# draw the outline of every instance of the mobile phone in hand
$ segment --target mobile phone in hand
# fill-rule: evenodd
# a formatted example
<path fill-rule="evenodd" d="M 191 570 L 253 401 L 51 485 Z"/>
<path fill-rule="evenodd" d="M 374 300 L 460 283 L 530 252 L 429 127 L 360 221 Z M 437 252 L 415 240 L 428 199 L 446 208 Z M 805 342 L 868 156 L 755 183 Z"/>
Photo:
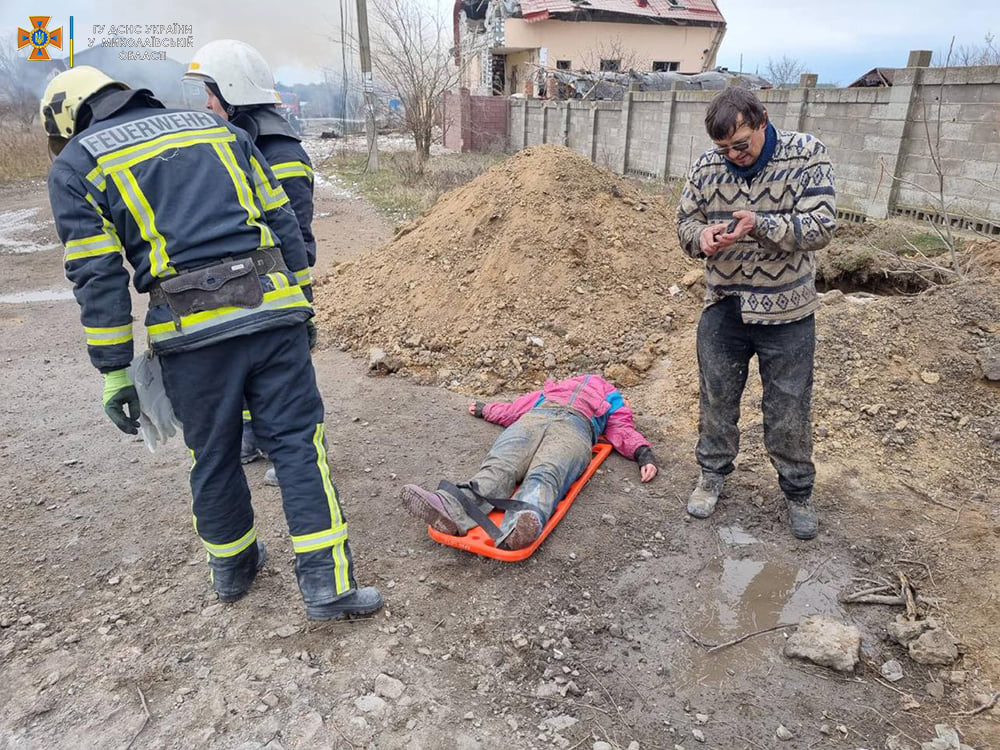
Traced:
<path fill-rule="evenodd" d="M 736 229 L 739 224 L 740 220 L 737 218 L 733 218 L 727 225 L 723 233 L 732 234 Z"/>

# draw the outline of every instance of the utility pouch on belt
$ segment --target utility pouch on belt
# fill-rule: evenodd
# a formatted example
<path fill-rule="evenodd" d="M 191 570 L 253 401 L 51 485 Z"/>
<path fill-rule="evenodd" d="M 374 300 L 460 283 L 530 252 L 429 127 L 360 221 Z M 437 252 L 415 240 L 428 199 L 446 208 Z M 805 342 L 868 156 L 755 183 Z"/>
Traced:
<path fill-rule="evenodd" d="M 163 281 L 159 285 L 168 306 L 177 318 L 195 313 L 223 307 L 256 308 L 263 303 L 263 290 L 254 261 L 247 257 L 200 268 Z"/>

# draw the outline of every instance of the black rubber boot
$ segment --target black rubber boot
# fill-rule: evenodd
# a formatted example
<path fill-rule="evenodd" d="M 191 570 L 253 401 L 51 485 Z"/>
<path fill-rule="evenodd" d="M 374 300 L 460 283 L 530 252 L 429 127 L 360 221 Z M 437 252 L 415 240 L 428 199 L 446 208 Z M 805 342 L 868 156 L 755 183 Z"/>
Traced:
<path fill-rule="evenodd" d="M 307 605 L 306 610 L 307 619 L 320 621 L 327 620 L 337 620 L 352 616 L 370 615 L 380 610 L 384 603 L 380 591 L 374 587 L 362 587 L 354 590 L 330 603 L 314 605 Z"/>
<path fill-rule="evenodd" d="M 209 555 L 209 563 L 212 585 L 220 600 L 224 602 L 235 602 L 247 594 L 258 572 L 266 562 L 266 548 L 263 542 L 258 541 L 234 557 L 225 558 Z"/>
<path fill-rule="evenodd" d="M 803 540 L 813 539 L 818 533 L 818 523 L 816 514 L 811 502 L 811 497 L 807 496 L 800 498 L 794 498 L 786 496 L 786 503 L 788 510 L 790 527 L 794 537 Z"/>

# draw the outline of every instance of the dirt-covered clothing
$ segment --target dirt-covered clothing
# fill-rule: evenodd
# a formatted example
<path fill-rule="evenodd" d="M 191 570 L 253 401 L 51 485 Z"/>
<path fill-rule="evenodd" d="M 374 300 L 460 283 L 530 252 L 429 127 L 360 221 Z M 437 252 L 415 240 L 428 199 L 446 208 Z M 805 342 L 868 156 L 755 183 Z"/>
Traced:
<path fill-rule="evenodd" d="M 727 296 L 738 296 L 744 323 L 782 324 L 807 317 L 817 309 L 814 252 L 829 243 L 836 225 L 833 169 L 825 145 L 810 134 L 774 130 L 775 145 L 769 160 L 747 180 L 725 157 L 708 150 L 694 164 L 678 204 L 678 235 L 682 248 L 693 258 L 705 258 L 700 245 L 701 232 L 709 225 L 728 222 L 734 211 L 745 210 L 756 212 L 755 228 L 746 237 L 706 259 L 706 308 Z"/>

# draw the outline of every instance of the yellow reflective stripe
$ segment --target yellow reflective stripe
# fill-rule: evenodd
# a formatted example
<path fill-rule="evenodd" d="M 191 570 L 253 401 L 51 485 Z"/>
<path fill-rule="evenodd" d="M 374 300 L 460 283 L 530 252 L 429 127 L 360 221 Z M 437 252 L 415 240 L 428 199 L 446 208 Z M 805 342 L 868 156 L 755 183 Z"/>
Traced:
<path fill-rule="evenodd" d="M 319 423 L 314 433 L 313 443 L 317 453 L 317 462 L 329 508 L 331 520 L 331 528 L 337 528 L 346 525 L 342 516 L 334 487 L 330 477 L 329 466 L 324 442 L 325 428 L 324 423 Z M 348 572 L 348 563 L 343 543 L 332 545 L 331 552 L 335 565 L 335 586 L 338 594 L 348 591 L 350 587 Z"/>
<path fill-rule="evenodd" d="M 83 326 L 87 337 L 87 344 L 92 346 L 113 345 L 127 342 L 133 340 L 132 323 L 126 325 L 113 327 L 91 327 Z"/>
<path fill-rule="evenodd" d="M 300 161 L 292 161 L 272 165 L 272 170 L 276 178 L 280 180 L 296 177 L 303 177 L 311 181 L 314 179 L 314 171 L 310 166 Z"/>
<path fill-rule="evenodd" d="M 296 281 L 301 287 L 312 283 L 310 268 L 307 268 L 302 270 L 294 272 Z"/>
<path fill-rule="evenodd" d="M 214 544 L 202 539 L 203 544 L 208 553 L 216 557 L 229 557 L 234 556 L 245 550 L 256 541 L 257 535 L 257 530 L 255 525 L 246 534 L 236 541 L 224 544 Z"/>
<path fill-rule="evenodd" d="M 259 229 L 261 236 L 260 247 L 273 247 L 275 243 L 270 228 L 265 224 L 260 223 L 261 211 L 257 206 L 245 173 L 240 169 L 230 145 L 217 143 L 212 145 L 218 156 L 229 173 L 235 187 L 238 200 L 248 214 L 247 225 Z"/>
<path fill-rule="evenodd" d="M 110 174 L 127 208 L 139 227 L 141 236 L 150 246 L 149 257 L 151 274 L 155 277 L 171 276 L 174 272 L 166 251 L 166 240 L 156 227 L 154 213 L 131 171 L 126 168 Z"/>
<path fill-rule="evenodd" d="M 251 421 L 251 413 L 248 409 L 244 409 L 242 412 L 242 417 L 243 421 Z"/>
<path fill-rule="evenodd" d="M 149 325 L 147 330 L 152 341 L 157 342 L 192 333 L 258 313 L 264 311 L 312 307 L 298 286 L 294 285 L 286 288 L 263 293 L 264 300 L 261 305 L 255 308 L 224 307 L 180 317 L 180 331 L 177 330 L 174 321 Z"/>
<path fill-rule="evenodd" d="M 89 172 L 85 179 L 99 191 L 103 193 L 106 188 L 106 180 L 100 165 Z"/>
<path fill-rule="evenodd" d="M 291 285 L 287 277 L 282 273 L 270 273 L 266 275 L 272 282 L 275 289 L 287 288 Z"/>
<path fill-rule="evenodd" d="M 262 167 L 255 157 L 251 156 L 250 159 L 254 176 L 254 188 L 256 196 L 261 203 L 265 211 L 269 211 L 288 203 L 288 199 L 286 194 L 280 184 L 276 187 L 272 187 Z"/>
<path fill-rule="evenodd" d="M 120 252 L 122 248 L 116 235 L 110 235 L 105 233 L 94 236 L 68 241 L 65 246 L 64 263 L 74 260 L 106 254 Z"/>
<path fill-rule="evenodd" d="M 236 135 L 223 126 L 199 130 L 188 130 L 169 134 L 106 154 L 98 158 L 98 165 L 106 173 L 129 168 L 141 162 L 157 156 L 167 150 L 183 148 L 201 144 L 215 144 L 236 141 Z"/>
<path fill-rule="evenodd" d="M 347 524 L 341 524 L 340 526 L 305 535 L 292 536 L 293 547 L 294 553 L 303 553 L 340 545 L 347 541 L 348 535 Z M 339 592 L 339 581 L 338 583 L 338 594 Z"/>

